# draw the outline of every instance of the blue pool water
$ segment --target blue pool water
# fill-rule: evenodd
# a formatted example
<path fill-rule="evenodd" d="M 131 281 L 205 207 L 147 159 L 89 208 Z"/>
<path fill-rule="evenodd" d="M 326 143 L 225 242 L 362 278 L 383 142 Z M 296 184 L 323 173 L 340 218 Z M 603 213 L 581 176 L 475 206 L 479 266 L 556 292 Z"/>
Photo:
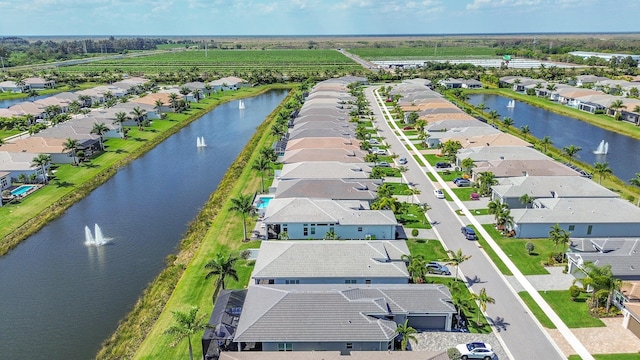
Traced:
<path fill-rule="evenodd" d="M 18 196 L 23 194 L 36 187 L 33 185 L 23 185 L 11 191 L 11 194 L 14 196 Z"/>
<path fill-rule="evenodd" d="M 273 199 L 273 197 L 259 197 L 257 202 L 256 204 L 256 208 L 259 209 L 266 209 L 271 199 Z"/>

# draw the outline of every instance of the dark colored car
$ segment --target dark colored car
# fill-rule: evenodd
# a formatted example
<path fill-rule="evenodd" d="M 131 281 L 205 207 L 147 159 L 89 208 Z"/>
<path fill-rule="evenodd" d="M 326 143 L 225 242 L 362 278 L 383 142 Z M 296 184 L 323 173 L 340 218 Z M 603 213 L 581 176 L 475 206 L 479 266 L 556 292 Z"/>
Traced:
<path fill-rule="evenodd" d="M 474 230 L 471 228 L 467 226 L 463 226 L 461 229 L 462 234 L 469 240 L 476 240 L 477 238 L 477 236 Z"/>
<path fill-rule="evenodd" d="M 437 162 L 436 164 L 436 168 L 450 168 L 451 166 L 451 164 L 446 162 Z"/>

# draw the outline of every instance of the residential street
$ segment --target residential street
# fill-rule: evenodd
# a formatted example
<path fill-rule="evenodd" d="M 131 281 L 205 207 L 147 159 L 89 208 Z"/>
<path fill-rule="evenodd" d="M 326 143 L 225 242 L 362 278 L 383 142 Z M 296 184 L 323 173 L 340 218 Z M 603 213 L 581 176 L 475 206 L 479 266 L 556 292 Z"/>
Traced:
<path fill-rule="evenodd" d="M 434 231 L 443 242 L 446 249 L 456 250 L 461 249 L 464 254 L 473 256 L 460 266 L 460 273 L 470 285 L 473 292 L 477 293 L 484 287 L 488 295 L 494 298 L 496 303 L 487 305 L 487 315 L 499 337 L 503 340 L 507 353 L 513 359 L 565 359 L 560 350 L 550 338 L 547 333 L 529 313 L 509 283 L 488 258 L 475 241 L 466 240 L 460 231 L 465 217 L 455 214 L 456 206 L 455 202 L 435 198 L 433 191 L 435 187 L 425 173 L 426 168 L 421 168 L 387 123 L 373 95 L 373 88 L 369 87 L 365 91 L 375 117 L 374 124 L 391 148 L 391 152 L 408 159 L 408 171 L 404 173 L 406 180 L 416 185 L 421 193 L 417 197 L 421 203 L 427 203 L 432 207 L 427 213 L 429 220 L 439 222 L 434 227 Z"/>

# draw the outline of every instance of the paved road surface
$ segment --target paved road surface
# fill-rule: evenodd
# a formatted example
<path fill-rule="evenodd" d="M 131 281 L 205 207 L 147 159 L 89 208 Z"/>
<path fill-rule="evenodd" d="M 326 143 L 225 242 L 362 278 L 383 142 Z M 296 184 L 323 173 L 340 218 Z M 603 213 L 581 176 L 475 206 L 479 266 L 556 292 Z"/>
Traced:
<path fill-rule="evenodd" d="M 452 207 L 455 203 L 440 199 L 436 199 L 433 193 L 434 186 L 415 160 L 390 128 L 375 100 L 372 88 L 366 88 L 365 93 L 372 106 L 375 118 L 375 125 L 395 153 L 408 159 L 408 171 L 404 173 L 406 180 L 416 184 L 421 193 L 418 197 L 421 203 L 428 203 L 432 207 L 427 214 L 430 220 L 439 222 L 434 228 L 442 240 L 446 248 L 456 251 L 460 248 L 465 255 L 472 255 L 471 259 L 461 264 L 460 271 L 466 278 L 473 292 L 477 293 L 484 287 L 488 295 L 494 298 L 496 303 L 487 305 L 487 313 L 489 321 L 493 322 L 495 330 L 506 346 L 513 359 L 521 360 L 540 360 L 565 359 L 559 349 L 519 300 L 519 296 L 513 292 L 511 286 L 479 247 L 477 242 L 466 240 L 460 232 L 463 217 L 458 216 Z"/>

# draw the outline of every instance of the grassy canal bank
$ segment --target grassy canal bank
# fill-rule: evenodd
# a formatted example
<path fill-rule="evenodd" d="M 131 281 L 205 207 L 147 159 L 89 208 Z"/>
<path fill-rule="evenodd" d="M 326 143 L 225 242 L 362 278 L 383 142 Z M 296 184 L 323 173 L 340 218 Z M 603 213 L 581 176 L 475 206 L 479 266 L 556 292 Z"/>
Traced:
<path fill-rule="evenodd" d="M 271 85 L 244 89 L 232 92 L 220 92 L 197 103 L 193 103 L 190 110 L 180 114 L 170 113 L 165 120 L 155 120 L 150 127 L 140 130 L 136 127 L 130 128 L 127 140 L 117 139 L 108 139 L 105 143 L 105 152 L 78 167 L 67 164 L 54 166 L 55 173 L 48 184 L 19 202 L 0 207 L 0 255 L 4 255 L 26 238 L 40 229 L 50 221 L 63 214 L 65 210 L 113 176 L 119 168 L 129 163 L 145 153 L 170 136 L 218 105 L 238 98 L 254 96 L 272 89 L 284 87 L 281 85 Z"/>
<path fill-rule="evenodd" d="M 205 279 L 204 264 L 220 252 L 227 254 L 237 254 L 245 249 L 259 247 L 259 241 L 243 242 L 243 231 L 242 218 L 239 214 L 229 211 L 230 200 L 242 194 L 252 194 L 260 189 L 260 176 L 250 167 L 262 147 L 270 147 L 275 138 L 270 132 L 271 125 L 284 104 L 291 100 L 295 92 L 291 92 L 279 107 L 275 109 L 259 127 L 254 135 L 228 170 L 215 191 L 196 217 L 190 224 L 181 242 L 179 254 L 168 256 L 166 267 L 142 294 L 132 310 L 119 324 L 113 335 L 104 342 L 96 359 L 157 359 L 162 358 L 171 359 L 183 357 L 186 353 L 186 342 L 176 347 L 170 347 L 172 338 L 161 334 L 174 322 L 171 311 L 186 310 L 191 306 L 198 306 L 200 315 L 207 318 L 213 306 L 212 299 L 215 289 L 215 279 Z M 249 278 L 254 263 L 243 260 L 239 260 L 235 267 L 238 273 L 239 281 L 228 279 L 225 283 L 227 288 L 244 288 Z M 198 334 L 191 337 L 196 355 L 200 352 Z M 249 227 L 254 219 L 247 219 Z"/>

